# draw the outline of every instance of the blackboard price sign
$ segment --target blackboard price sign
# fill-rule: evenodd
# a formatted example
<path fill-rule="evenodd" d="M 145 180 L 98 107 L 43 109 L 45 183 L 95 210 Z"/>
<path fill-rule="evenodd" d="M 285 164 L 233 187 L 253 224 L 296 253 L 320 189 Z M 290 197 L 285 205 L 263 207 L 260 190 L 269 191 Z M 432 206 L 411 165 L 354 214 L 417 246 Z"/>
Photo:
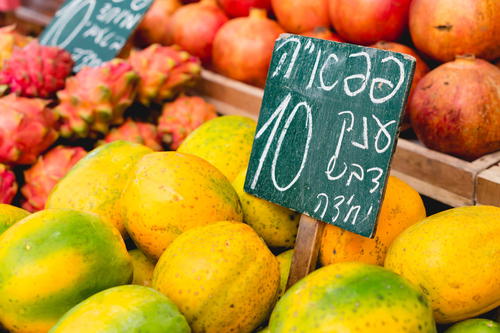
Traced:
<path fill-rule="evenodd" d="M 124 46 L 130 34 L 140 22 L 153 0 L 67 0 L 56 13 L 54 18 L 40 37 L 40 43 L 44 45 L 58 46 L 65 49 L 71 53 L 75 64 L 74 70 L 78 71 L 85 66 L 95 67 L 114 58 Z"/>
<path fill-rule="evenodd" d="M 413 76 L 415 59 L 408 55 L 343 43 L 339 43 L 294 35 L 284 34 L 276 42 L 270 67 L 245 184 L 245 192 L 289 208 L 311 217 L 367 237 L 373 235 L 388 175 L 389 167 L 398 135 L 400 122 Z"/>

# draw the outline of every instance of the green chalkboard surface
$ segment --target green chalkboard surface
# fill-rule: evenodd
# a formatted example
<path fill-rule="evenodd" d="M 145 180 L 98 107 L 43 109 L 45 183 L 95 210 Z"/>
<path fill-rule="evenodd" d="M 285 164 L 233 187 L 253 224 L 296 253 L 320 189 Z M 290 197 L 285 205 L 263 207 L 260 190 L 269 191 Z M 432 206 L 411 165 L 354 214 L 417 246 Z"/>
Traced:
<path fill-rule="evenodd" d="M 62 47 L 71 53 L 75 64 L 74 70 L 78 71 L 85 66 L 99 66 L 104 62 L 113 59 L 121 50 L 132 32 L 141 20 L 144 14 L 150 6 L 153 0 L 67 0 L 56 13 L 54 18 L 44 31 L 40 37 L 40 44 Z"/>
<path fill-rule="evenodd" d="M 309 216 L 367 237 L 373 234 L 385 188 L 390 163 L 398 135 L 400 122 L 414 73 L 415 59 L 410 56 L 382 50 L 288 34 L 283 34 L 276 42 L 267 80 L 255 138 L 245 184 L 245 191 L 256 196 L 289 208 Z"/>

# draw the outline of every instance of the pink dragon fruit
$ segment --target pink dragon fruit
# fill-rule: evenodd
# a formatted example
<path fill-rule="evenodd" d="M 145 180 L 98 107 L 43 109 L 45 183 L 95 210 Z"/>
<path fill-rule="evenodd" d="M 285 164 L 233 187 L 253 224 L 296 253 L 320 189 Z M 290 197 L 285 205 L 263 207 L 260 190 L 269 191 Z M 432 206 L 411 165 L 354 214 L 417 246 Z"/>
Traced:
<path fill-rule="evenodd" d="M 10 59 L 5 62 L 3 69 L 0 73 L 0 84 L 8 86 L 11 92 L 22 96 L 47 98 L 53 96 L 56 92 L 64 87 L 66 77 L 71 73 L 74 62 L 71 58 L 70 53 L 60 48 L 40 45 L 35 40 L 25 47 L 16 49 L 13 53 Z"/>
<path fill-rule="evenodd" d="M 156 128 L 153 124 L 141 122 L 135 122 L 129 119 L 123 124 L 119 127 L 112 129 L 110 133 L 107 135 L 103 141 L 103 143 L 107 143 L 118 140 L 124 140 L 136 143 L 142 144 L 156 151 L 162 150 L 161 141 Z"/>
<path fill-rule="evenodd" d="M 18 187 L 16 181 L 14 173 L 10 170 L 4 165 L 0 163 L 0 203 L 9 204 L 11 203 L 13 199 L 17 192 Z"/>
<path fill-rule="evenodd" d="M 125 60 L 115 59 L 98 68 L 85 67 L 76 75 L 67 79 L 65 89 L 58 92 L 60 103 L 55 111 L 62 117 L 61 133 L 62 137 L 96 137 L 102 134 L 108 134 L 110 125 L 117 125 L 123 123 L 123 114 L 126 108 L 132 104 L 135 94 L 139 77 Z"/>
<path fill-rule="evenodd" d="M 191 97 L 186 96 L 182 96 L 170 103 L 166 103 L 163 107 L 162 114 L 159 119 L 158 131 L 162 137 L 164 143 L 169 144 L 171 149 L 176 150 L 189 134 L 205 122 L 218 116 L 214 105 L 206 102 L 200 97 L 195 96 Z"/>
<path fill-rule="evenodd" d="M 48 101 L 39 99 L 20 97 L 10 94 L 0 98 L 0 163 L 15 164 L 33 164 L 39 155 L 55 142 L 58 137 L 58 132 L 56 131 L 57 121 L 57 116 L 51 109 L 47 108 Z"/>
<path fill-rule="evenodd" d="M 11 25 L 0 28 L 0 70 L 2 69 L 4 64 L 5 60 L 9 59 L 14 51 L 15 47 L 23 47 L 29 43 L 33 39 L 23 35 L 15 31 L 15 25 Z"/>
<path fill-rule="evenodd" d="M 168 99 L 172 99 L 186 88 L 193 85 L 200 76 L 201 70 L 200 60 L 186 52 L 181 50 L 176 46 L 162 46 L 158 44 L 154 44 L 143 50 L 132 52 L 129 58 L 129 62 L 140 77 L 138 92 L 138 98 L 141 103 L 148 106 L 152 103 L 159 104 Z"/>
<path fill-rule="evenodd" d="M 26 199 L 21 206 L 28 211 L 33 212 L 44 209 L 46 199 L 53 188 L 79 160 L 86 156 L 87 152 L 81 147 L 72 147 L 58 146 L 49 151 L 44 155 L 39 157 L 38 161 L 29 169 L 24 171 L 25 185 L 22 185 L 21 192 Z"/>

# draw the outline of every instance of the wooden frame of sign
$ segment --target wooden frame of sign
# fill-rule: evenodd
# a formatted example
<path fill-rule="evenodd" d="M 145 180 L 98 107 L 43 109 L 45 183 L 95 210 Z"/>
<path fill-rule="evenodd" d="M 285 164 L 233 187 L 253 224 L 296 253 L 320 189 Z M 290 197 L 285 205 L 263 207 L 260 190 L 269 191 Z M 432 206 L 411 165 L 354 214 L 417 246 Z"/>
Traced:
<path fill-rule="evenodd" d="M 374 232 L 399 131 L 399 126 L 413 76 L 415 59 L 407 55 L 382 50 L 288 34 L 283 34 L 276 42 L 269 71 L 244 188 L 246 192 L 303 214 L 300 220 L 294 255 L 288 284 L 291 285 L 315 269 L 322 231 L 325 222 L 370 238 Z"/>

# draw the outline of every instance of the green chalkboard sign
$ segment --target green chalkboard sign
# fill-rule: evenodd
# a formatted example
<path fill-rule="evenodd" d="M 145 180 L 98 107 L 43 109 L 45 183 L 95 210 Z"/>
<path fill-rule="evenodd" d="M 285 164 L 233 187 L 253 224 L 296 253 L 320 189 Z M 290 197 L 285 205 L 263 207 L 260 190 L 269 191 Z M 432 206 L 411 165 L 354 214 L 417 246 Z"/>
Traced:
<path fill-rule="evenodd" d="M 289 208 L 317 219 L 367 237 L 373 234 L 385 188 L 390 162 L 395 148 L 401 118 L 414 73 L 415 59 L 406 55 L 382 50 L 288 34 L 283 34 L 276 42 L 267 80 L 255 138 L 245 184 L 245 191 L 256 196 Z"/>
<path fill-rule="evenodd" d="M 78 71 L 85 66 L 95 67 L 114 58 L 124 46 L 131 33 L 140 22 L 144 14 L 150 6 L 153 0 L 67 0 L 56 13 L 54 18 L 40 37 L 40 44 L 62 47 L 71 53 L 75 64 L 74 70 Z"/>

